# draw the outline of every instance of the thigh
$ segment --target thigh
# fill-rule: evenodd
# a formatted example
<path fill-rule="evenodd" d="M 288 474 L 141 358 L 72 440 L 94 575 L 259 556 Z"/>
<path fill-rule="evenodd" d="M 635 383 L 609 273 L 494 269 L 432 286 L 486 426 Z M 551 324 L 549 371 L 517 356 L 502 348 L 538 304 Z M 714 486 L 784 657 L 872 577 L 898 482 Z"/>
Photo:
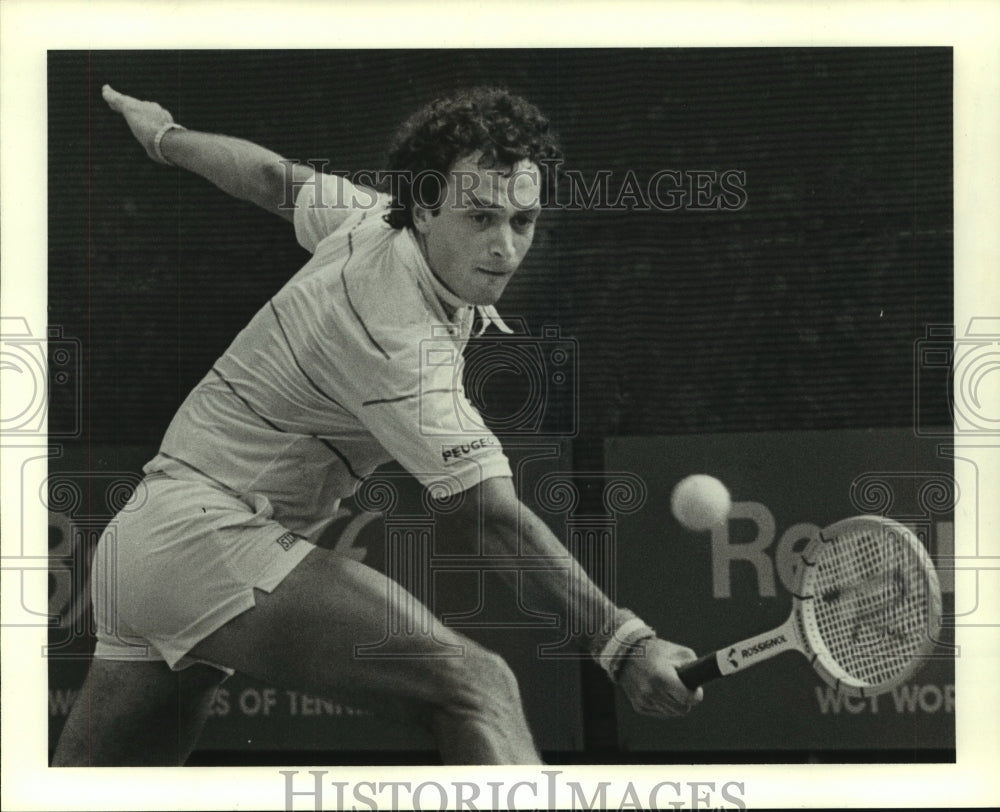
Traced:
<path fill-rule="evenodd" d="M 163 662 L 128 662 L 98 659 L 93 662 L 64 727 L 53 760 L 53 766 L 90 766 L 179 765 L 186 761 L 208 716 L 213 696 L 225 673 L 201 664 L 177 672 L 173 671 Z"/>
<path fill-rule="evenodd" d="M 196 645 L 190 654 L 198 659 L 234 669 L 274 685 L 322 695 L 353 696 L 368 694 L 437 705 L 453 698 L 454 674 L 474 642 L 444 627 L 426 607 L 392 580 L 366 565 L 317 547 L 271 593 L 256 592 L 256 606 L 233 619 Z"/>

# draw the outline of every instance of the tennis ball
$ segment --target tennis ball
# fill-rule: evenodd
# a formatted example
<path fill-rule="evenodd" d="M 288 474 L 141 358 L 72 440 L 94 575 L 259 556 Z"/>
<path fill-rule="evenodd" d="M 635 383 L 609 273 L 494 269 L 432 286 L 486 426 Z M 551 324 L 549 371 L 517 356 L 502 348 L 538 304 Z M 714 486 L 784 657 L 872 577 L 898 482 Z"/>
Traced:
<path fill-rule="evenodd" d="M 671 497 L 671 510 L 678 522 L 686 528 L 693 531 L 704 531 L 721 524 L 728 518 L 732 504 L 730 495 L 724 484 L 714 477 L 703 474 L 694 474 L 683 479 L 674 487 Z"/>

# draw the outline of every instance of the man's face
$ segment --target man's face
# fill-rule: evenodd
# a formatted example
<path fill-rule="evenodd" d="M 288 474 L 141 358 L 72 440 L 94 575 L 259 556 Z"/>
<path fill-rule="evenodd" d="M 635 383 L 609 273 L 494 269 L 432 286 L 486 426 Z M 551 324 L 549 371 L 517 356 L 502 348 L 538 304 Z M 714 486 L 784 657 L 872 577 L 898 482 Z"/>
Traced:
<path fill-rule="evenodd" d="M 532 244 L 536 219 L 540 213 L 540 173 L 537 166 L 526 160 L 504 170 L 479 167 L 477 161 L 482 153 L 477 152 L 456 161 L 448 176 L 442 204 L 434 211 L 415 204 L 413 217 L 418 241 L 431 270 L 448 289 L 469 304 L 488 305 L 498 300 Z"/>

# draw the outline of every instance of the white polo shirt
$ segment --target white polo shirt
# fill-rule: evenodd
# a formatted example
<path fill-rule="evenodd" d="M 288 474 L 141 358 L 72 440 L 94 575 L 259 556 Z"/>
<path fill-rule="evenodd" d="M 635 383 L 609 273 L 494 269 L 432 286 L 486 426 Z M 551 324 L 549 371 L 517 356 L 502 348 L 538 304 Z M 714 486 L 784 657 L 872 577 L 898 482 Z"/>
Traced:
<path fill-rule="evenodd" d="M 340 498 L 351 494 L 358 482 L 380 465 L 395 458 L 424 485 L 462 491 L 490 477 L 512 475 L 498 441 L 466 396 L 462 385 L 462 351 L 470 335 L 476 309 L 460 301 L 433 276 L 410 229 L 395 230 L 383 221 L 390 200 L 331 176 L 323 176 L 319 206 L 316 186 L 306 183 L 297 196 L 294 222 L 297 239 L 314 256 L 254 317 L 185 400 L 169 426 L 159 452 L 143 470 L 162 471 L 175 478 L 204 480 L 240 495 L 262 495 L 270 501 L 276 519 L 295 532 L 314 538 L 331 519 Z M 329 204 L 354 192 L 359 205 L 347 217 Z M 485 320 L 509 332 L 492 307 L 478 309 Z"/>

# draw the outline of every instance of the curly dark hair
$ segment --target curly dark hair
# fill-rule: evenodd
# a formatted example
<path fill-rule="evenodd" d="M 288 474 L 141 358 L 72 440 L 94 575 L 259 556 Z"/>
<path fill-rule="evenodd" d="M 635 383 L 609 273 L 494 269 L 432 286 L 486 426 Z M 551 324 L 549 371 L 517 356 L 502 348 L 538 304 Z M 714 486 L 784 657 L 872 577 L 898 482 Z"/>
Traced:
<path fill-rule="evenodd" d="M 506 168 L 526 159 L 538 165 L 542 174 L 544 192 L 552 192 L 557 166 L 562 159 L 562 152 L 548 121 L 534 105 L 502 87 L 471 87 L 431 102 L 412 116 L 399 128 L 390 146 L 387 167 L 393 198 L 390 212 L 385 219 L 394 228 L 412 227 L 413 223 L 412 210 L 416 198 L 412 182 L 415 178 L 442 177 L 451 169 L 455 161 L 478 150 L 483 152 L 481 166 Z M 420 194 L 420 200 L 436 200 L 437 196 Z"/>

